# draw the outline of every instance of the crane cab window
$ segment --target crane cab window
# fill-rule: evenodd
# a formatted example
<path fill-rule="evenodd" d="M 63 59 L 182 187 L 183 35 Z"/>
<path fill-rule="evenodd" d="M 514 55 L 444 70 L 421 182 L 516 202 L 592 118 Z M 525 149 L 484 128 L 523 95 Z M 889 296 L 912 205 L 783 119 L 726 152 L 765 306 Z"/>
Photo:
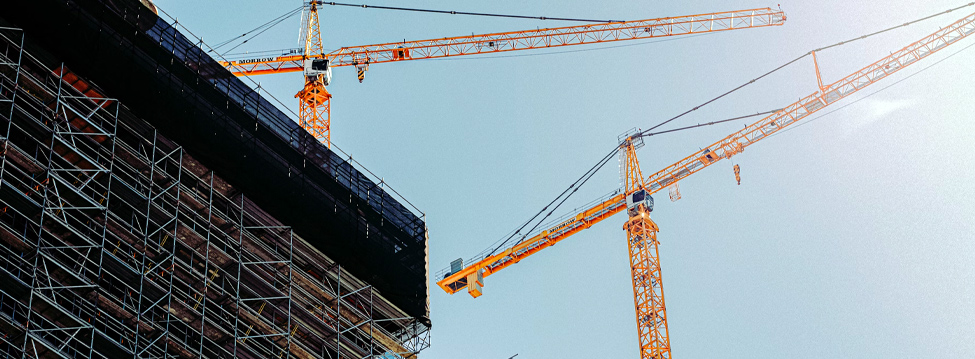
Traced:
<path fill-rule="evenodd" d="M 327 71 L 329 68 L 329 64 L 328 59 L 314 59 L 311 64 L 311 69 L 317 71 Z"/>

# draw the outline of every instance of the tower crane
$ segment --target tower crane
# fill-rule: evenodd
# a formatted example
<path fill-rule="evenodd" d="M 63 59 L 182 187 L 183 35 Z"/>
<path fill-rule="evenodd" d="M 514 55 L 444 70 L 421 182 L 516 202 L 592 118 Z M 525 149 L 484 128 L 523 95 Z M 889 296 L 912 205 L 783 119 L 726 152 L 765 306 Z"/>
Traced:
<path fill-rule="evenodd" d="M 724 159 L 729 159 L 751 145 L 807 118 L 812 114 L 883 79 L 904 68 L 975 33 L 975 14 L 971 14 L 833 83 L 823 85 L 817 62 L 815 68 L 819 86 L 817 91 L 726 137 L 647 177 L 643 176 L 637 159 L 636 150 L 643 145 L 644 132 L 631 133 L 622 137 L 617 149 L 621 160 L 623 189 L 612 196 L 560 223 L 499 252 L 485 256 L 465 266 L 461 260 L 453 261 L 451 267 L 437 284 L 451 295 L 465 288 L 475 298 L 482 295 L 485 278 L 606 219 L 625 210 L 628 216 L 623 227 L 627 236 L 641 359 L 671 359 L 671 352 L 658 249 L 657 233 L 659 228 L 649 215 L 653 208 L 652 195 Z"/>
<path fill-rule="evenodd" d="M 305 82 L 303 89 L 294 96 L 299 99 L 299 124 L 327 146 L 331 146 L 330 100 L 332 96 L 326 88 L 330 84 L 334 67 L 355 66 L 360 83 L 371 64 L 513 51 L 684 35 L 783 25 L 786 19 L 784 11 L 765 8 L 710 13 L 704 14 L 585 25 L 443 38 L 346 47 L 325 54 L 320 28 L 319 7 L 330 3 L 316 0 L 306 2 L 302 28 L 304 48 L 301 54 L 220 62 L 237 76 L 297 72 L 304 72 Z"/>

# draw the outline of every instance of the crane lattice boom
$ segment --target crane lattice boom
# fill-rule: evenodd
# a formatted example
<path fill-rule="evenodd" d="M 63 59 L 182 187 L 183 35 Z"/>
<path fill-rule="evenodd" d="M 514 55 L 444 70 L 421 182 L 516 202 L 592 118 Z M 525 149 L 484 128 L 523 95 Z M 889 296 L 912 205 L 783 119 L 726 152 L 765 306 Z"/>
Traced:
<path fill-rule="evenodd" d="M 474 35 L 340 48 L 322 56 L 329 58 L 331 68 L 367 63 L 373 64 L 406 60 L 427 59 L 512 51 L 652 38 L 783 25 L 786 19 L 784 11 L 767 8 L 734 11 L 599 24 Z M 268 58 L 240 60 L 220 63 L 238 75 L 254 75 L 303 71 L 305 55 L 290 55 Z"/>

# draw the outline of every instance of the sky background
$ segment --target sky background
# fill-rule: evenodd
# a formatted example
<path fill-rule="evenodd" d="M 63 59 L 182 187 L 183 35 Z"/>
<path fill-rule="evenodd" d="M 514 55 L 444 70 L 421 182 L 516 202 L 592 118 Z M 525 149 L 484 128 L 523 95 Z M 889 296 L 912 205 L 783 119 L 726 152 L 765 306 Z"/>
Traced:
<path fill-rule="evenodd" d="M 948 56 L 975 42 L 971 37 L 821 112 L 847 107 L 766 140 L 679 183 L 683 198 L 673 203 L 660 191 L 652 217 L 660 227 L 660 253 L 672 348 L 677 358 L 784 358 L 856 357 L 975 358 L 975 159 L 971 154 L 975 137 L 975 49 Z M 649 128 L 809 51 L 961 5 L 961 1 L 890 0 L 881 3 L 861 1 L 782 1 L 789 18 L 784 26 L 642 42 L 634 46 L 598 45 L 441 60 L 425 60 L 373 65 L 360 85 L 352 68 L 336 68 L 332 86 L 332 140 L 427 214 L 431 273 L 479 252 L 527 220 L 617 144 L 617 135 L 631 128 Z M 618 215 L 487 279 L 484 297 L 444 294 L 431 279 L 432 346 L 419 356 L 425 359 L 472 358 L 637 358 L 638 345 L 622 215 Z M 325 48 L 568 25 L 563 22 L 484 18 L 324 6 L 321 12 Z M 368 0 L 368 4 L 493 13 L 630 20 L 772 6 L 777 2 L 735 1 L 652 2 L 555 0 L 479 2 L 421 0 Z M 299 0 L 234 1 L 156 0 L 157 5 L 211 45 L 226 40 L 301 5 Z M 817 84 L 812 60 L 807 58 L 672 124 L 676 127 L 780 108 L 816 91 Z M 818 54 L 824 82 L 831 83 L 974 11 L 972 7 Z M 742 128 L 741 122 L 649 138 L 639 153 L 644 175 L 652 173 Z M 237 49 L 260 50 L 298 47 L 298 16 Z M 573 209 L 616 189 L 620 182 L 615 161 L 594 177 L 564 208 Z M 268 92 L 296 110 L 294 95 L 303 84 L 300 73 L 255 77 Z M 741 186 L 735 184 L 732 164 L 741 165 Z"/>

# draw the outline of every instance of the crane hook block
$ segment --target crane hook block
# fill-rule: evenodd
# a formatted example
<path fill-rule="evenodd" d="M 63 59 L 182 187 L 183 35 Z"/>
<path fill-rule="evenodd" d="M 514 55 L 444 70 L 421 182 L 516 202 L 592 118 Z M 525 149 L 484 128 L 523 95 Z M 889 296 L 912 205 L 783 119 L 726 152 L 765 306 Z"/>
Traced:
<path fill-rule="evenodd" d="M 738 185 L 740 185 L 741 181 L 740 174 L 740 168 L 738 164 L 734 165 L 734 172 L 736 180 Z"/>
<path fill-rule="evenodd" d="M 365 72 L 369 70 L 369 61 L 361 62 L 354 60 L 352 64 L 356 67 L 358 81 L 361 83 L 363 82 L 365 74 Z"/>

